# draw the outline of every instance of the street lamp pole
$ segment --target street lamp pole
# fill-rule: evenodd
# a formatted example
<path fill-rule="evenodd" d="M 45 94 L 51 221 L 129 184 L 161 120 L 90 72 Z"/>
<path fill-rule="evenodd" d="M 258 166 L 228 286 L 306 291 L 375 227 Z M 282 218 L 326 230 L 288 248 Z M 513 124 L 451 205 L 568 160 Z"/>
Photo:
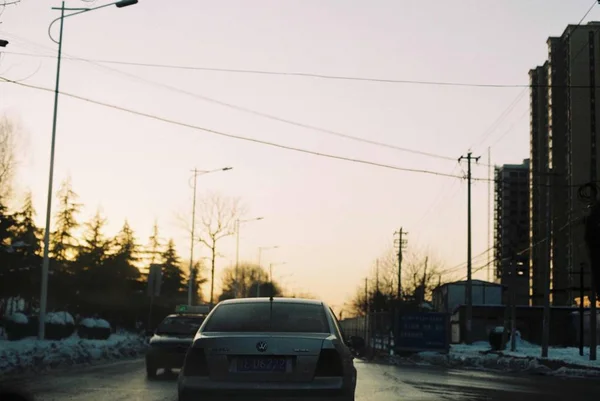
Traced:
<path fill-rule="evenodd" d="M 269 281 L 271 289 L 271 297 L 273 296 L 274 292 L 273 280 L 272 271 L 273 266 L 286 264 L 286 262 L 280 262 L 278 263 L 270 263 L 269 268 Z"/>
<path fill-rule="evenodd" d="M 193 289 L 195 278 L 193 272 L 194 251 L 195 237 L 195 224 L 197 183 L 197 176 L 220 171 L 227 171 L 232 169 L 232 167 L 225 167 L 225 168 L 210 170 L 198 170 L 196 169 L 192 170 L 194 183 L 193 186 L 193 200 L 192 215 L 191 236 L 190 259 L 189 269 L 188 290 L 188 305 L 191 306 L 192 304 L 193 293 Z"/>
<path fill-rule="evenodd" d="M 139 0 L 123 0 L 92 8 L 66 8 L 63 0 L 61 7 L 53 7 L 52 10 L 61 10 L 61 16 L 50 23 L 48 30 L 49 38 L 58 45 L 57 67 L 55 88 L 54 95 L 54 105 L 51 144 L 47 202 L 44 241 L 41 288 L 38 338 L 43 340 L 45 336 L 45 318 L 47 306 L 48 285 L 49 263 L 49 246 L 51 226 L 52 201 L 53 191 L 54 166 L 56 138 L 57 116 L 59 88 L 61 62 L 64 19 L 68 17 L 92 11 L 114 5 L 119 8 L 136 4 Z M 55 41 L 51 34 L 51 28 L 56 21 L 60 21 L 59 40 Z M 74 11 L 73 13 L 65 15 L 65 11 Z"/>
<path fill-rule="evenodd" d="M 273 246 L 269 247 L 259 247 L 258 260 L 258 267 L 262 269 L 261 262 L 262 251 L 264 250 L 268 250 L 275 249 L 279 248 L 279 246 Z M 260 278 L 259 276 L 259 281 L 257 284 L 257 293 L 256 291 L 257 298 L 260 297 L 260 288 L 262 283 L 261 282 Z"/>
<path fill-rule="evenodd" d="M 245 220 L 236 219 L 235 223 L 236 239 L 236 252 L 235 275 L 235 288 L 234 295 L 237 299 L 238 295 L 239 285 L 238 279 L 239 281 L 239 251 L 240 227 L 241 223 L 263 220 L 263 217 L 254 218 Z"/>

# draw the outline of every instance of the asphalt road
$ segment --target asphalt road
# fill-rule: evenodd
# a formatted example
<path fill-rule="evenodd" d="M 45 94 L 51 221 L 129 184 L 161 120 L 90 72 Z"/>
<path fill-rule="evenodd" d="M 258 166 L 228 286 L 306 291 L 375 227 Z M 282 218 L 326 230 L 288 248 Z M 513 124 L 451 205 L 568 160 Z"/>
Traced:
<path fill-rule="evenodd" d="M 549 401 L 558 400 L 597 401 L 600 396 L 600 380 L 584 379 L 567 379 L 538 376 L 520 376 L 428 367 L 398 367 L 357 361 L 358 383 L 356 401 L 388 401 L 407 400 L 424 401 L 453 400 L 506 400 Z M 157 379 L 150 381 L 145 378 L 144 360 L 138 359 L 90 367 L 65 370 L 18 380 L 12 379 L 12 385 L 21 388 L 27 388 L 36 400 L 44 401 L 57 400 L 81 401 L 158 400 L 172 401 L 177 399 L 176 390 L 176 375 L 159 375 Z"/>

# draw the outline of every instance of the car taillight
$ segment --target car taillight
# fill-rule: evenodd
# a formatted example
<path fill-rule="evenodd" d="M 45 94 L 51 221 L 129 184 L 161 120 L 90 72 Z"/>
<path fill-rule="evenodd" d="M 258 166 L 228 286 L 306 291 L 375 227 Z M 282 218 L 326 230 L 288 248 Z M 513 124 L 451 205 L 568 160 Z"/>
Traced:
<path fill-rule="evenodd" d="M 187 352 L 184 363 L 184 367 L 183 372 L 184 376 L 209 376 L 207 361 L 204 349 L 200 348 L 190 347 Z"/>
<path fill-rule="evenodd" d="M 333 349 L 322 349 L 318 360 L 317 367 L 315 372 L 315 376 L 320 377 L 336 377 L 343 376 L 343 370 L 342 361 L 339 354 L 337 350 Z"/>

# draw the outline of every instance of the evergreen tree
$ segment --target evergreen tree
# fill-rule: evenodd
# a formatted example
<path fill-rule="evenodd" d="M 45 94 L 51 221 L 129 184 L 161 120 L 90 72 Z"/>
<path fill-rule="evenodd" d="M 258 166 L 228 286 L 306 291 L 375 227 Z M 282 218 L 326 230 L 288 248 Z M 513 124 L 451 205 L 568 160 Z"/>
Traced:
<path fill-rule="evenodd" d="M 165 250 L 162 254 L 163 262 L 162 264 L 163 268 L 163 273 L 161 290 L 161 294 L 169 296 L 175 295 L 186 289 L 185 279 L 184 274 L 180 266 L 180 259 L 176 251 L 174 241 L 170 239 Z"/>
<path fill-rule="evenodd" d="M 78 246 L 74 231 L 79 227 L 77 216 L 80 212 L 82 205 L 76 202 L 78 197 L 72 188 L 71 180 L 68 178 L 62 184 L 58 192 L 59 210 L 56 216 L 56 229 L 52 234 L 50 248 L 54 260 L 64 265 L 66 261 L 70 260 L 74 257 L 73 253 Z"/>
<path fill-rule="evenodd" d="M 39 255 L 41 248 L 41 242 L 42 230 L 35 225 L 34 218 L 36 214 L 33 204 L 31 192 L 28 192 L 25 197 L 23 204 L 22 209 L 14 214 L 15 222 L 12 231 L 12 238 L 11 243 L 14 248 L 26 248 L 25 253 L 28 255 Z"/>
<path fill-rule="evenodd" d="M 135 280 L 140 277 L 140 273 L 136 265 L 139 261 L 139 248 L 133 231 L 127 221 L 126 221 L 114 240 L 116 251 L 111 257 L 109 262 L 114 280 L 115 279 L 124 280 Z"/>
<path fill-rule="evenodd" d="M 203 295 L 202 291 L 201 286 L 209 280 L 201 274 L 205 269 L 205 267 L 201 261 L 196 261 L 193 266 L 192 271 L 192 289 L 193 303 L 198 304 L 202 303 L 203 299 Z"/>
<path fill-rule="evenodd" d="M 85 229 L 81 243 L 79 247 L 79 253 L 72 269 L 75 275 L 74 280 L 76 288 L 75 294 L 78 308 L 80 313 L 88 311 L 93 311 L 94 306 L 98 304 L 97 300 L 102 298 L 102 293 L 113 284 L 111 283 L 112 277 L 106 273 L 104 264 L 107 260 L 109 256 L 111 242 L 104 235 L 103 230 L 107 221 L 98 210 L 91 220 L 84 224 Z"/>
<path fill-rule="evenodd" d="M 103 263 L 107 260 L 110 250 L 111 243 L 104 235 L 103 230 L 106 225 L 107 221 L 98 210 L 94 216 L 89 222 L 85 223 L 85 231 L 83 236 L 83 240 L 79 248 L 79 252 L 76 263 L 76 273 L 85 275 L 87 280 L 94 280 L 97 276 L 102 274 Z"/>
<path fill-rule="evenodd" d="M 162 244 L 160 243 L 159 230 L 158 224 L 155 220 L 147 248 L 147 252 L 149 264 L 154 264 L 160 262 Z"/>
<path fill-rule="evenodd" d="M 17 267 L 17 259 L 10 245 L 11 234 L 14 229 L 15 224 L 15 220 L 13 216 L 9 214 L 7 208 L 2 204 L 0 204 L 0 287 L 1 295 L 16 295 L 20 287 L 22 281 L 19 275 L 19 271 L 14 269 Z"/>
<path fill-rule="evenodd" d="M 41 231 L 34 223 L 35 212 L 33 205 L 31 193 L 27 193 L 23 203 L 22 209 L 14 214 L 14 224 L 11 230 L 11 243 L 10 250 L 12 258 L 12 271 L 16 274 L 10 281 L 12 288 L 22 295 L 31 297 L 37 295 L 41 264 Z"/>

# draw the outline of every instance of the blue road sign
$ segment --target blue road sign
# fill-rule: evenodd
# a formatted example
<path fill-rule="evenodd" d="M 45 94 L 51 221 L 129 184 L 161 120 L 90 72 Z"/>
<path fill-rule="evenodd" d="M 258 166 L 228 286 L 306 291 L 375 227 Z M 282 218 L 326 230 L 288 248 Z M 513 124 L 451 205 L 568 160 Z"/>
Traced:
<path fill-rule="evenodd" d="M 420 313 L 409 313 L 400 315 L 399 320 L 398 331 L 395 337 L 395 348 L 399 350 L 414 351 L 425 351 L 429 350 L 442 351 L 447 351 L 449 347 L 449 324 L 447 315 L 443 313 L 435 313 L 424 312 Z"/>

